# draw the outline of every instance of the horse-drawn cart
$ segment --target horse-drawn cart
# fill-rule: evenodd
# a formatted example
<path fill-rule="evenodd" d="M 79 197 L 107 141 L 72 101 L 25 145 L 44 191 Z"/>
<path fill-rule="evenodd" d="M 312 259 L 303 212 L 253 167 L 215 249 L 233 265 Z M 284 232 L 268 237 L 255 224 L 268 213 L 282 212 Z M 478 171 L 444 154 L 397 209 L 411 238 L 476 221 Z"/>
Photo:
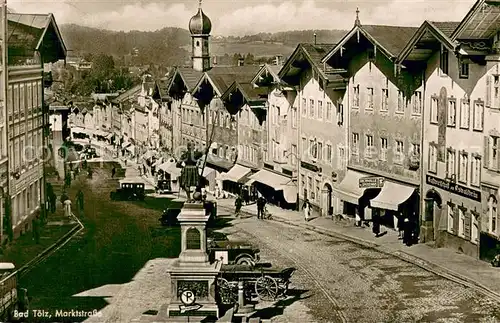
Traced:
<path fill-rule="evenodd" d="M 235 304 L 238 300 L 238 283 L 243 281 L 244 291 L 244 295 L 246 299 L 253 299 L 256 295 L 260 300 L 269 301 L 275 300 L 286 295 L 290 283 L 290 279 L 296 269 L 292 267 L 280 269 L 270 267 L 265 264 L 258 264 L 254 265 L 223 265 L 217 281 L 217 288 L 219 300 L 222 304 Z"/>

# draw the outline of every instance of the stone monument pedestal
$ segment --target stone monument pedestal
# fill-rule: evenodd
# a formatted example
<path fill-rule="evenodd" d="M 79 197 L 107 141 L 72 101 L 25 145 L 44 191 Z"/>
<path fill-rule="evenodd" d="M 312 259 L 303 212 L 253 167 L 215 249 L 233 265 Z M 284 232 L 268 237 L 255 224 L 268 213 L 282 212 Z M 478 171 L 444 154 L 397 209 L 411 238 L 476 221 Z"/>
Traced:
<path fill-rule="evenodd" d="M 207 252 L 206 223 L 210 217 L 205 215 L 205 211 L 203 203 L 192 203 L 186 202 L 177 218 L 181 226 L 181 252 L 179 258 L 170 269 L 171 283 L 171 301 L 167 310 L 168 319 L 180 321 L 182 317 L 190 316 L 190 322 L 200 321 L 208 316 L 218 318 L 219 316 L 219 309 L 215 297 L 215 292 L 216 280 L 222 264 L 220 261 L 210 265 Z"/>

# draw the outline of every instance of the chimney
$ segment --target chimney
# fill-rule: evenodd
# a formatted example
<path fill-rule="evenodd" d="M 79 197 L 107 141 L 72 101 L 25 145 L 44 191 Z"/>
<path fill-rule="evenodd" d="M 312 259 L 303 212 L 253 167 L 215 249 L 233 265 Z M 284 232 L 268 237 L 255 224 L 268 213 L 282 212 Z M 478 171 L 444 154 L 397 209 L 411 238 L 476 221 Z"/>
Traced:
<path fill-rule="evenodd" d="M 238 61 L 238 66 L 243 66 L 244 64 L 244 58 L 239 58 Z"/>
<path fill-rule="evenodd" d="M 317 35 L 318 34 L 314 33 L 314 45 L 318 44 L 317 43 Z"/>

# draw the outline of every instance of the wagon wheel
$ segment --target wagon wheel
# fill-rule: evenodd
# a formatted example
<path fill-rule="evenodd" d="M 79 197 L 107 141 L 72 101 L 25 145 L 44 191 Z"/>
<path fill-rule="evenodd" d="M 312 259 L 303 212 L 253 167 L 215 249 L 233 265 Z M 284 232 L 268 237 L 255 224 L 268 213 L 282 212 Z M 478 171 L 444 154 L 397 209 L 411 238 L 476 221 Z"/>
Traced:
<path fill-rule="evenodd" d="M 259 299 L 268 301 L 276 299 L 278 295 L 278 286 L 276 280 L 269 276 L 265 276 L 258 278 L 256 282 L 255 283 L 255 291 Z"/>
<path fill-rule="evenodd" d="M 217 285 L 218 293 L 220 300 L 222 304 L 227 304 L 231 305 L 236 303 L 237 301 L 237 295 L 235 294 L 233 286 L 231 285 L 227 279 L 223 278 L 218 278 L 217 281 Z"/>

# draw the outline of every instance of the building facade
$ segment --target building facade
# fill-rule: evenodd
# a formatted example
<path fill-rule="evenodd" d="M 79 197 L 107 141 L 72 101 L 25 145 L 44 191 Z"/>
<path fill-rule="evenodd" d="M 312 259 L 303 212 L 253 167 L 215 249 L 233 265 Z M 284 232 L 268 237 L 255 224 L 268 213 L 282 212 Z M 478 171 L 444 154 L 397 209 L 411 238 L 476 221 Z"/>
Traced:
<path fill-rule="evenodd" d="M 346 140 L 346 125 L 343 120 L 343 114 L 342 107 L 346 84 L 343 76 L 331 70 L 328 66 L 321 63 L 321 59 L 332 49 L 333 45 L 327 44 L 299 44 L 294 52 L 285 63 L 279 74 L 282 81 L 288 85 L 295 88 L 297 94 L 292 108 L 297 107 L 298 161 L 298 191 L 300 201 L 308 200 L 316 211 L 322 215 L 338 213 L 342 213 L 339 200 L 333 193 L 333 189 L 336 183 L 342 180 L 345 170 L 345 159 L 347 147 Z"/>
<path fill-rule="evenodd" d="M 14 237 L 31 229 L 33 220 L 45 203 L 45 187 L 43 171 L 45 154 L 45 150 L 49 111 L 43 104 L 43 94 L 44 82 L 43 78 L 44 64 L 66 58 L 66 50 L 53 15 L 8 14 L 8 19 L 8 38 L 16 40 L 8 44 L 8 78 L 7 97 L 9 168 L 9 185 L 8 192 L 11 202 L 11 213 L 10 218 Z"/>

